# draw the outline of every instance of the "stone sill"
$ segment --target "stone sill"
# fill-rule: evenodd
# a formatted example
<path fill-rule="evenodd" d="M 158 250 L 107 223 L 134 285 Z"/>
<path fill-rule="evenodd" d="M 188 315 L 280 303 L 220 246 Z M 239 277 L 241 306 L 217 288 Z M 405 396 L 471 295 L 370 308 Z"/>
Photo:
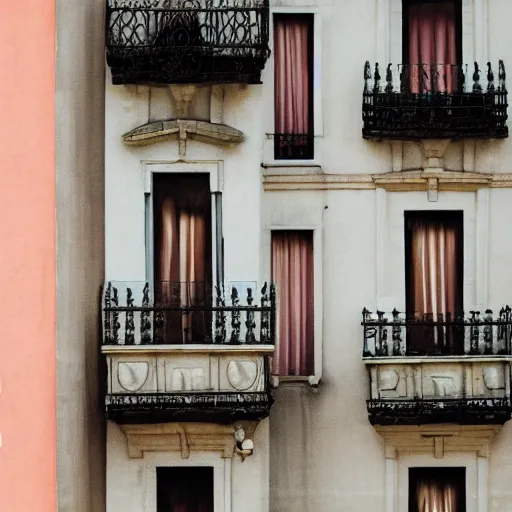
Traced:
<path fill-rule="evenodd" d="M 462 356 L 434 356 L 412 357 L 408 356 L 392 357 L 363 357 L 364 364 L 367 365 L 415 364 L 442 363 L 461 363 L 474 362 L 483 363 L 490 362 L 512 362 L 512 356 L 506 355 L 464 355 Z"/>
<path fill-rule="evenodd" d="M 160 345 L 106 345 L 101 348 L 103 354 L 152 354 L 156 353 L 175 354 L 198 354 L 211 353 L 224 354 L 243 353 L 272 354 L 274 351 L 274 345 L 259 345 L 255 344 L 251 345 L 229 345 L 203 344 L 175 345 L 164 344 Z"/>

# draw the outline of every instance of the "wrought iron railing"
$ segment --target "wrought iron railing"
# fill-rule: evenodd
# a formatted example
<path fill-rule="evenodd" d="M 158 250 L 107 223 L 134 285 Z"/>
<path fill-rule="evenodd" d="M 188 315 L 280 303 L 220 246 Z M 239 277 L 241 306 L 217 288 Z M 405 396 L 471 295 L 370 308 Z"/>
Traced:
<path fill-rule="evenodd" d="M 471 75 L 468 66 L 434 65 L 388 65 L 384 72 L 377 63 L 373 71 L 368 60 L 364 67 L 363 118 L 363 137 L 367 139 L 388 139 L 415 140 L 429 138 L 448 138 L 453 139 L 476 138 L 503 138 L 508 136 L 508 129 L 506 124 L 508 102 L 507 97 L 505 65 L 500 60 L 496 78 L 489 62 L 483 73 L 476 62 Z"/>
<path fill-rule="evenodd" d="M 148 83 L 261 83 L 261 73 L 269 54 L 269 0 L 106 0 L 106 38 L 107 62 L 112 70 L 113 84 Z"/>
<path fill-rule="evenodd" d="M 449 314 L 407 315 L 396 310 L 389 314 L 381 311 L 373 313 L 365 308 L 363 312 L 363 357 L 390 357 L 435 355 L 512 355 L 512 309 L 506 305 L 495 316 L 490 308 L 483 313 L 471 310 L 468 315 L 461 314 L 454 316 Z"/>
<path fill-rule="evenodd" d="M 107 282 L 103 292 L 103 344 L 111 345 L 180 344 L 184 343 L 199 344 L 209 343 L 226 344 L 275 344 L 276 300 L 275 289 L 273 285 L 264 284 L 261 290 L 250 286 L 237 285 L 229 287 L 228 297 L 219 286 L 212 289 L 203 283 L 195 282 L 167 282 L 151 284 L 147 282 Z"/>
<path fill-rule="evenodd" d="M 276 133 L 274 135 L 274 158 L 277 160 L 305 160 L 314 158 L 314 135 L 310 134 L 277 133 Z"/>

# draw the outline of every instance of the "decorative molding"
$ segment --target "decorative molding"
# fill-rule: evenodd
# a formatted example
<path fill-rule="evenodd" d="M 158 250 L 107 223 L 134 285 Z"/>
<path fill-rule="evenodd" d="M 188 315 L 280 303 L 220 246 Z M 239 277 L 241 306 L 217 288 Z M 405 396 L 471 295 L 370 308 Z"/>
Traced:
<path fill-rule="evenodd" d="M 192 451 L 207 451 L 220 452 L 221 458 L 233 458 L 235 446 L 233 426 L 209 424 L 189 423 L 170 423 L 166 424 L 144 425 L 125 425 L 121 426 L 127 440 L 129 458 L 143 458 L 145 452 L 179 451 L 183 459 L 188 459 Z"/>
<path fill-rule="evenodd" d="M 162 344 L 160 345 L 104 345 L 100 348 L 103 354 L 121 354 L 125 355 L 144 354 L 150 354 L 155 355 L 160 353 L 169 354 L 180 354 L 184 355 L 195 354 L 224 354 L 231 355 L 236 354 L 237 357 L 241 355 L 270 354 L 274 352 L 274 345 L 252 345 L 202 344 L 180 345 L 170 345 Z"/>
<path fill-rule="evenodd" d="M 502 429 L 500 425 L 471 426 L 451 425 L 422 425 L 420 426 L 375 426 L 374 429 L 385 439 L 385 455 L 387 459 L 396 459 L 400 456 L 414 454 L 430 454 L 436 458 L 443 458 L 446 453 L 474 452 L 480 457 L 488 458 L 490 445 L 493 437 Z"/>
<path fill-rule="evenodd" d="M 437 191 L 448 191 L 471 192 L 485 188 L 512 188 L 512 173 L 502 174 L 460 172 L 456 171 L 426 171 L 418 170 L 377 174 L 336 174 L 316 173 L 311 175 L 278 173 L 273 169 L 263 171 L 263 185 L 265 191 L 331 190 L 374 190 L 380 187 L 391 192 L 427 191 L 432 190 L 433 179 L 437 181 Z"/>
<path fill-rule="evenodd" d="M 126 145 L 135 146 L 141 146 L 151 144 L 172 138 L 178 138 L 179 144 L 179 151 L 180 157 L 186 157 L 186 143 L 189 138 L 197 140 L 206 143 L 221 145 L 239 144 L 244 141 L 244 136 L 242 132 L 225 124 L 215 124 L 210 122 L 184 119 L 174 119 L 163 121 L 156 121 L 142 125 L 122 135 L 122 140 Z"/>

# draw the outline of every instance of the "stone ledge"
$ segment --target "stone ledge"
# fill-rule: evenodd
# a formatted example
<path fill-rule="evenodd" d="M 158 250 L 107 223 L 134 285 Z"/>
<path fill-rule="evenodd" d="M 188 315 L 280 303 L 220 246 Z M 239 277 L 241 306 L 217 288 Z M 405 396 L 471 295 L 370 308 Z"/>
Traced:
<path fill-rule="evenodd" d="M 316 172 L 312 174 L 298 174 L 280 173 L 272 170 L 266 170 L 263 176 L 264 191 L 319 190 L 373 190 L 380 188 L 390 191 L 400 192 L 415 191 L 428 191 L 434 187 L 440 191 L 454 191 L 469 192 L 484 188 L 512 188 L 512 173 L 504 174 L 499 174 L 447 171 L 407 171 L 378 174 L 329 174 Z"/>

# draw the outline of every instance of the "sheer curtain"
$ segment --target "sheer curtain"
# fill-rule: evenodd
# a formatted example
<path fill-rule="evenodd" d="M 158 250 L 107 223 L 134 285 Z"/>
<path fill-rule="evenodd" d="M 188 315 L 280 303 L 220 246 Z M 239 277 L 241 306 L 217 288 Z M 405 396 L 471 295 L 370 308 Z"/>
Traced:
<path fill-rule="evenodd" d="M 410 270 L 410 298 L 409 305 L 417 319 L 450 320 L 461 310 L 460 270 L 459 238 L 461 234 L 460 226 L 455 222 L 416 218 L 409 220 L 409 226 L 411 239 Z M 411 351 L 423 352 L 447 350 L 454 352 L 461 350 L 457 334 L 451 329 L 442 327 L 432 330 L 421 328 L 416 329 L 408 344 Z"/>
<path fill-rule="evenodd" d="M 273 373 L 282 376 L 308 376 L 314 373 L 314 334 L 313 239 L 311 231 L 274 231 L 272 235 L 272 277 L 277 289 L 278 301 L 278 342 L 274 356 L 273 365 Z"/>
<path fill-rule="evenodd" d="M 455 67 L 457 63 L 457 55 L 455 7 L 454 2 L 426 2 L 424 3 L 414 3 L 409 6 L 409 48 L 410 82 L 411 92 L 415 93 L 435 91 L 449 93 L 453 91 L 457 83 L 457 71 Z"/>
<path fill-rule="evenodd" d="M 205 255 L 206 229 L 204 215 L 182 211 L 176 211 L 174 199 L 166 198 L 162 206 L 162 224 L 160 262 L 160 272 L 162 284 L 162 297 L 165 304 L 171 304 L 177 292 L 179 292 L 180 306 L 189 306 L 198 300 L 202 300 L 205 283 Z M 193 330 L 193 315 L 189 313 L 181 313 L 182 343 L 192 342 Z"/>
<path fill-rule="evenodd" d="M 176 308 L 194 305 L 205 305 L 206 293 L 211 283 L 210 211 L 211 207 L 208 181 L 202 182 L 189 177 L 180 177 L 164 176 L 155 181 L 154 223 L 156 231 L 155 242 L 155 279 L 160 286 L 160 298 L 163 304 Z M 166 343 L 184 343 L 197 342 L 194 337 L 201 337 L 200 342 L 205 342 L 204 336 L 211 336 L 209 321 L 205 312 L 178 312 L 167 312 L 164 316 Z"/>
<path fill-rule="evenodd" d="M 462 512 L 458 506 L 458 493 L 457 486 L 452 483 L 444 482 L 434 479 L 429 478 L 419 479 L 417 486 L 417 494 L 418 512 Z"/>
<path fill-rule="evenodd" d="M 309 100 L 309 58 L 308 37 L 310 24 L 306 21 L 294 18 L 276 18 L 274 36 L 275 82 L 275 133 L 304 134 L 309 133 L 309 113 L 310 109 Z"/>

